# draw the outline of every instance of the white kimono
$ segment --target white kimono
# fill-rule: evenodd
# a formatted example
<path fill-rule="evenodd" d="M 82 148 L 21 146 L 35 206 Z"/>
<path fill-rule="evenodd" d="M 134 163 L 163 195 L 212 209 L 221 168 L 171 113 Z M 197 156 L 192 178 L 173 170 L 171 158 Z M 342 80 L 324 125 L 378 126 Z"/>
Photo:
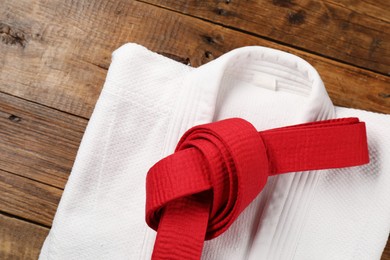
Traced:
<path fill-rule="evenodd" d="M 345 117 L 357 117 L 366 123 L 371 163 L 363 166 L 330 170 L 290 173 L 269 178 L 265 188 L 224 234 L 204 244 L 202 259 L 236 260 L 241 259 L 271 260 L 278 259 L 371 260 L 380 258 L 390 232 L 390 115 L 339 107 L 333 105 L 316 70 L 309 64 L 300 58 L 284 52 L 264 47 L 245 47 L 230 52 L 213 61 L 198 68 L 192 68 L 159 55 L 135 44 L 126 44 L 114 52 L 105 84 L 81 143 L 74 166 L 54 219 L 53 226 L 42 248 L 40 259 L 150 259 L 156 233 L 145 224 L 145 182 L 147 171 L 155 162 L 172 153 L 181 135 L 192 126 L 232 117 L 241 117 L 252 123 L 259 131 L 272 128 L 311 121 Z"/>

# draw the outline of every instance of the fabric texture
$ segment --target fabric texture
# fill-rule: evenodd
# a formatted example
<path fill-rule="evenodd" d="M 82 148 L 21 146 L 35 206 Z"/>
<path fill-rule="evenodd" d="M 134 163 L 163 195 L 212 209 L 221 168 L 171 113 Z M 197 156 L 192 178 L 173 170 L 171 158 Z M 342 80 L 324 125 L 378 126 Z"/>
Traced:
<path fill-rule="evenodd" d="M 189 67 L 152 52 L 137 44 L 126 44 L 114 52 L 112 61 L 105 84 L 85 133 L 73 168 L 54 219 L 53 226 L 42 248 L 40 259 L 150 259 L 156 234 L 145 222 L 145 189 L 146 175 L 150 167 L 165 156 L 171 154 L 183 133 L 193 126 L 233 117 L 243 118 L 251 123 L 258 131 L 300 123 L 346 117 L 357 117 L 366 123 L 370 158 L 370 163 L 364 166 L 327 170 L 291 173 L 269 177 L 267 184 L 260 194 L 242 213 L 227 231 L 217 238 L 205 242 L 201 259 L 379 259 L 388 237 L 390 229 L 390 116 L 364 111 L 333 106 L 318 74 L 307 62 L 291 54 L 263 47 L 245 47 L 230 52 L 213 61 L 198 68 Z"/>

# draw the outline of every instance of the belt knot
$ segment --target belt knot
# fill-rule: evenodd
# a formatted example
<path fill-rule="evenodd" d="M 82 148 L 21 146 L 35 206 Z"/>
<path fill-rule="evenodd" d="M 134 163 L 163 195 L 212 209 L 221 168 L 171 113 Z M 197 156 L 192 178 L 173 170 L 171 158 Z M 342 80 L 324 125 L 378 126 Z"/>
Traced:
<path fill-rule="evenodd" d="M 157 230 L 164 207 L 178 199 L 185 197 L 192 196 L 197 199 L 211 204 L 207 228 L 206 239 L 214 238 L 224 232 L 259 193 L 266 183 L 269 173 L 269 164 L 265 146 L 261 137 L 255 128 L 248 122 L 242 119 L 235 118 L 224 120 L 214 123 L 197 126 L 192 128 L 185 133 L 178 144 L 175 153 L 161 160 L 150 169 L 147 176 L 147 191 L 148 196 L 147 203 L 146 220 L 150 227 Z"/>

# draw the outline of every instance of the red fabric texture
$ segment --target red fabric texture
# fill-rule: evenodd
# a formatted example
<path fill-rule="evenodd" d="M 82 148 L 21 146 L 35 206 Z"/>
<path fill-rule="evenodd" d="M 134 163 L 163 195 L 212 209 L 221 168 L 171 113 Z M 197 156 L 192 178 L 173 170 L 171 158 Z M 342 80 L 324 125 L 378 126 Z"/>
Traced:
<path fill-rule="evenodd" d="M 322 121 L 279 128 L 259 132 L 247 121 L 237 118 L 232 118 L 213 123 L 193 127 L 185 133 L 177 145 L 175 153 L 157 162 L 148 172 L 146 183 L 146 222 L 153 229 L 158 231 L 153 253 L 152 259 L 200 259 L 204 240 L 217 237 L 229 228 L 240 214 L 256 197 L 261 191 L 266 183 L 268 176 L 290 172 L 346 167 L 366 164 L 369 160 L 365 124 L 356 118 L 348 118 Z"/>

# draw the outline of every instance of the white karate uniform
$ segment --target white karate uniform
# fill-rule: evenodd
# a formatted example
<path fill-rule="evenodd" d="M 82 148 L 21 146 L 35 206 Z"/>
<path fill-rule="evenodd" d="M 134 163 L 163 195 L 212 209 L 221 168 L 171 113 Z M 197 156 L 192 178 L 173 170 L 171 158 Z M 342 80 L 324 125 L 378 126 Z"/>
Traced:
<path fill-rule="evenodd" d="M 330 170 L 290 173 L 269 178 L 266 187 L 228 230 L 218 238 L 205 242 L 202 259 L 257 259 L 275 260 L 280 259 L 371 260 L 380 258 L 390 230 L 390 115 L 339 107 L 333 105 L 316 70 L 309 64 L 300 58 L 284 52 L 264 47 L 247 47 L 234 50 L 199 68 L 192 68 L 164 57 L 135 44 L 126 44 L 115 51 L 105 84 L 81 143 L 74 166 L 57 211 L 52 228 L 42 248 L 40 259 L 150 259 L 156 233 L 145 224 L 145 178 L 148 170 L 155 162 L 172 153 L 181 135 L 192 126 L 232 117 L 241 117 L 252 123 L 259 131 L 267 129 L 311 121 L 345 117 L 356 117 L 366 122 L 371 162 L 363 166 Z"/>

